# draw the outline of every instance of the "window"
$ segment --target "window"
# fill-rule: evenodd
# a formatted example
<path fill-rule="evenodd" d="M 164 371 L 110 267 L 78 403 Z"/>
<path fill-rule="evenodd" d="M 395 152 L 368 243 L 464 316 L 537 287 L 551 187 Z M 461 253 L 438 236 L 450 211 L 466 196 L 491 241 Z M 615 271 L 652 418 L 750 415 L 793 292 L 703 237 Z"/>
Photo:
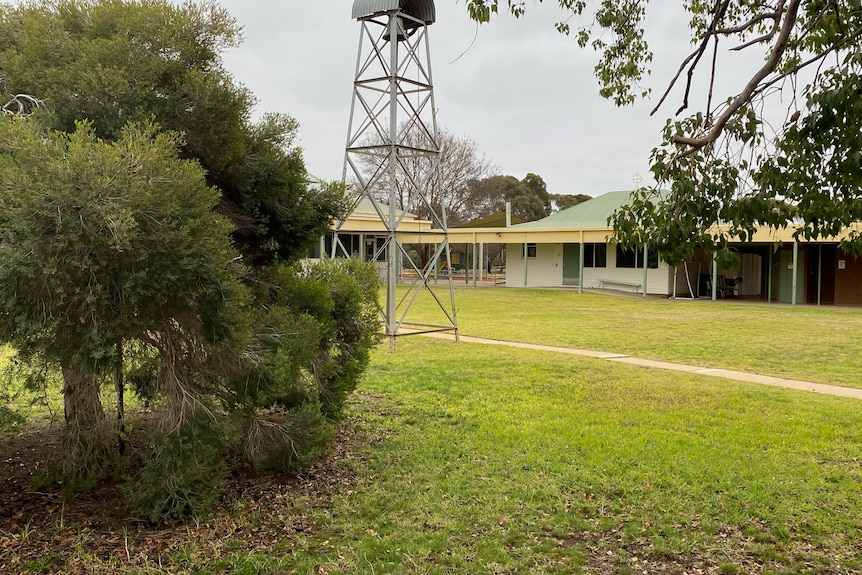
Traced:
<path fill-rule="evenodd" d="M 616 268 L 643 268 L 643 248 L 623 248 L 621 244 L 617 244 L 616 249 Z M 658 269 L 658 254 L 653 250 L 648 252 L 648 256 L 647 267 L 653 269 Z"/>
<path fill-rule="evenodd" d="M 584 268 L 602 268 L 606 267 L 607 249 L 606 243 L 584 243 Z"/>
<path fill-rule="evenodd" d="M 537 247 L 536 243 L 528 243 L 526 244 L 522 244 L 522 258 L 525 251 L 528 258 L 537 258 Z"/>
<path fill-rule="evenodd" d="M 334 257 L 338 258 L 351 257 L 359 257 L 362 255 L 360 241 L 360 236 L 357 234 L 338 233 L 338 242 Z M 327 234 L 325 238 L 325 255 L 331 256 L 333 252 L 334 234 Z"/>
<path fill-rule="evenodd" d="M 616 268 L 637 268 L 643 266 L 638 266 L 638 253 L 635 249 L 629 248 L 623 248 L 621 245 L 617 244 L 616 249 Z"/>

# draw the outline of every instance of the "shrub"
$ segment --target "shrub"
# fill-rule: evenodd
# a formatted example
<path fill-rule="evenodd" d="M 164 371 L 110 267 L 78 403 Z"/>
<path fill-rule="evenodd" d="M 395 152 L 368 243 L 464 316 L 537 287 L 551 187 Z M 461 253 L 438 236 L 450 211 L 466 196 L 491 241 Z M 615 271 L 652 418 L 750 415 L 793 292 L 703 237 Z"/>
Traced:
<path fill-rule="evenodd" d="M 248 427 L 244 444 L 244 452 L 247 459 L 258 469 L 273 472 L 281 472 L 297 474 L 307 471 L 321 456 L 331 444 L 334 438 L 334 428 L 322 413 L 320 404 L 316 402 L 308 402 L 283 413 L 275 412 L 253 418 Z"/>
<path fill-rule="evenodd" d="M 225 455 L 230 436 L 230 428 L 225 421 L 216 419 L 207 414 L 197 414 L 180 429 L 169 433 L 155 433 L 152 439 L 153 452 L 136 476 L 125 484 L 123 488 L 130 506 L 136 512 L 146 516 L 154 523 L 162 521 L 175 521 L 209 511 L 222 492 L 229 468 Z"/>
<path fill-rule="evenodd" d="M 335 438 L 331 421 L 341 414 L 346 399 L 355 389 L 368 362 L 371 348 L 376 344 L 379 327 L 377 304 L 379 281 L 374 266 L 354 260 L 325 260 L 307 268 L 296 266 L 274 266 L 256 286 L 256 296 L 263 304 L 255 322 L 254 337 L 246 353 L 244 366 L 230 382 L 229 410 L 244 413 L 246 432 L 242 451 L 250 463 L 258 469 L 292 473 L 305 472 Z"/>
<path fill-rule="evenodd" d="M 318 359 L 318 375 L 319 396 L 324 414 L 331 418 L 337 418 L 341 413 L 346 399 L 356 388 L 369 361 L 371 349 L 379 342 L 380 325 L 378 302 L 379 279 L 376 268 L 371 264 L 354 259 L 338 260 L 324 260 L 308 269 L 307 274 L 308 281 L 318 281 L 324 284 L 333 303 L 329 318 L 334 328 L 329 340 L 329 346 Z"/>

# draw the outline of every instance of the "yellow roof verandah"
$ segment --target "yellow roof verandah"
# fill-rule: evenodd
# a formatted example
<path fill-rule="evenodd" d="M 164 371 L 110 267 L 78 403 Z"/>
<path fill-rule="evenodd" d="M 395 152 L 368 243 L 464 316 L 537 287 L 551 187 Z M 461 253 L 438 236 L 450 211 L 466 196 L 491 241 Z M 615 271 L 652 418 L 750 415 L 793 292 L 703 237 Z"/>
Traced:
<path fill-rule="evenodd" d="M 596 228 L 568 228 L 532 229 L 513 226 L 506 228 L 454 228 L 448 230 L 449 242 L 454 243 L 528 243 L 551 244 L 576 243 L 599 243 L 611 241 L 613 237 L 612 227 Z M 794 233 L 802 226 L 796 225 L 775 230 L 766 228 L 761 229 L 745 242 L 739 241 L 733 243 L 794 243 Z M 411 233 L 407 230 L 402 231 L 400 227 L 397 236 L 398 240 L 404 243 L 440 242 L 444 239 L 441 231 L 430 229 L 420 234 Z M 836 243 L 846 238 L 852 230 L 847 228 L 841 235 L 807 242 L 801 239 L 799 243 Z M 718 226 L 725 231 L 730 229 L 729 225 Z"/>
<path fill-rule="evenodd" d="M 557 243 L 606 242 L 612 233 L 611 229 L 586 229 L 532 230 L 522 229 L 515 226 L 506 228 L 452 228 L 448 230 L 449 243 L 483 243 L 487 244 L 496 243 Z M 409 233 L 400 229 L 396 236 L 399 242 L 406 243 L 438 243 L 443 241 L 445 235 L 439 230 L 429 230 L 424 233 Z"/>
<path fill-rule="evenodd" d="M 363 196 L 349 215 L 339 226 L 339 233 L 383 234 L 387 233 L 387 224 L 382 220 L 371 199 Z M 419 218 L 417 215 L 401 210 L 395 210 L 396 218 L 401 218 L 398 227 L 398 233 L 409 233 L 420 234 L 432 231 L 432 221 Z M 381 210 L 388 210 L 388 204 L 377 202 Z"/>
<path fill-rule="evenodd" d="M 549 244 L 584 243 L 606 243 L 613 239 L 613 228 L 606 224 L 608 210 L 618 203 L 623 196 L 623 192 L 612 192 L 588 201 L 538 221 L 518 224 L 507 227 L 453 227 L 448 230 L 449 243 L 484 244 L 507 244 L 526 243 Z M 395 216 L 401 218 L 395 236 L 399 242 L 406 244 L 441 243 L 445 237 L 442 230 L 433 228 L 430 220 L 421 219 L 414 214 L 397 210 Z M 341 225 L 339 231 L 343 233 L 385 234 L 388 230 L 370 199 L 364 198 Z M 747 241 L 732 242 L 737 244 L 774 243 L 794 243 L 794 233 L 801 227 L 796 225 L 778 229 L 761 228 Z M 799 243 L 836 243 L 847 237 L 852 229 L 846 229 L 843 233 L 835 237 Z M 730 225 L 722 225 L 717 227 L 729 231 Z M 388 209 L 386 204 L 379 203 L 381 209 Z"/>

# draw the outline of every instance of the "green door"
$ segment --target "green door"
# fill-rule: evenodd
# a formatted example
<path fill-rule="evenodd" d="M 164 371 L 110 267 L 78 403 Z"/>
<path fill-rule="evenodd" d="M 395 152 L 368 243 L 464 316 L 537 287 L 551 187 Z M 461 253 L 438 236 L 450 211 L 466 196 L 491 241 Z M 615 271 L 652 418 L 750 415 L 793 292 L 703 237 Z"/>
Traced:
<path fill-rule="evenodd" d="M 791 250 L 782 250 L 780 253 L 780 263 L 779 272 L 780 276 L 779 289 L 779 301 L 782 303 L 791 303 L 793 275 L 792 265 L 793 259 L 793 254 Z M 805 274 L 805 253 L 800 250 L 798 256 L 798 260 L 796 272 L 797 277 L 796 296 L 795 303 L 800 304 L 805 303 L 804 296 Z"/>
<path fill-rule="evenodd" d="M 563 285 L 579 285 L 580 261 L 580 244 L 563 244 Z"/>

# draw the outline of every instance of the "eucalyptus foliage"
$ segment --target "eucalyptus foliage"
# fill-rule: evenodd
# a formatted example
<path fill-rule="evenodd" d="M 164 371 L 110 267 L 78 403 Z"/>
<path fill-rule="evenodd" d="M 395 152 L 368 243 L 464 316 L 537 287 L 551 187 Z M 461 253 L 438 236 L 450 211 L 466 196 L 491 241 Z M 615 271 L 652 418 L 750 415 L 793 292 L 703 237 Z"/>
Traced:
<path fill-rule="evenodd" d="M 796 238 L 815 240 L 843 235 L 845 250 L 862 254 L 862 237 L 854 224 L 862 219 L 862 141 L 862 91 L 862 4 L 857 0 L 842 2 L 788 0 L 760 1 L 750 0 L 688 0 L 682 4 L 689 18 L 687 30 L 679 30 L 690 37 L 692 50 L 680 63 L 679 71 L 659 101 L 661 107 L 675 85 L 684 83 L 684 94 L 677 115 L 690 108 L 689 96 L 697 71 L 704 74 L 710 93 L 700 112 L 666 123 L 661 144 L 652 153 L 652 170 L 658 186 L 669 191 L 659 197 L 655 190 L 642 190 L 612 219 L 618 237 L 626 244 L 651 244 L 673 263 L 689 254 L 693 245 L 702 245 L 711 251 L 727 253 L 731 240 L 748 241 L 757 227 L 779 228 L 797 224 Z M 646 41 L 647 15 L 667 8 L 641 0 L 558 0 L 558 5 L 578 17 L 556 24 L 559 32 L 575 35 L 581 47 L 593 47 L 600 55 L 595 71 L 601 94 L 623 107 L 650 93 L 640 86 L 654 57 Z M 734 93 L 713 94 L 716 66 L 728 50 L 750 52 L 762 63 Z M 467 8 L 472 18 L 485 23 L 502 8 L 519 17 L 527 8 L 523 1 L 468 0 Z M 786 108 L 785 120 L 776 126 L 766 121 L 762 112 L 771 106 Z"/>
<path fill-rule="evenodd" d="M 526 221 L 534 221 L 550 215 L 552 208 L 552 196 L 548 193 L 546 184 L 541 176 L 529 172 L 521 181 L 510 175 L 497 175 L 468 182 L 465 194 L 476 213 L 476 218 L 487 216 L 504 210 L 508 201 L 511 205 L 512 214 Z"/>

